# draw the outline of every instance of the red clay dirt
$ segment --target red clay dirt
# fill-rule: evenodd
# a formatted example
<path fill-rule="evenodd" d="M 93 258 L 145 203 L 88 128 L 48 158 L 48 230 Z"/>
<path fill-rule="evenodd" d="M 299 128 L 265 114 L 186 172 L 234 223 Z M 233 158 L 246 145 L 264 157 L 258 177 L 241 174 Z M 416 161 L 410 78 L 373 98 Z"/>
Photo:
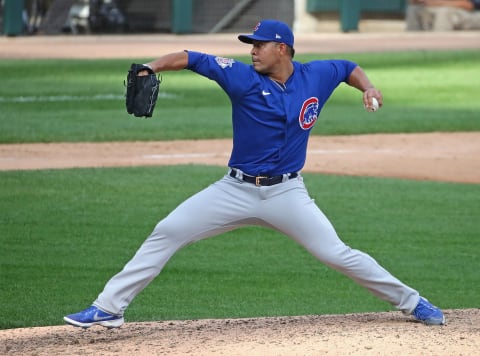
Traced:
<path fill-rule="evenodd" d="M 480 132 L 460 133 L 392 134 L 310 137 L 308 156 L 304 171 L 330 174 L 376 176 L 467 183 L 480 183 Z M 0 144 L 0 170 L 39 169 L 86 167 L 171 165 L 192 163 L 199 164 L 226 166 L 231 149 L 231 139 L 214 140 L 135 142 L 20 144 Z"/>
<path fill-rule="evenodd" d="M 398 312 L 242 319 L 172 321 L 128 323 L 118 330 L 106 330 L 98 326 L 85 331 L 66 326 L 0 330 L 0 355 L 7 355 L 247 355 L 475 355 L 480 351 L 480 309 L 445 310 L 448 323 L 442 327 L 427 327 Z M 480 132 L 466 133 L 441 133 L 311 137 L 305 172 L 318 172 L 331 174 L 376 176 L 480 184 Z M 5 144 L 0 145 L 0 170 L 146 165 L 199 163 L 225 166 L 231 146 L 230 140 L 197 140 L 168 142 Z M 119 57 L 154 58 L 167 52 L 185 49 L 206 51 L 218 54 L 247 54 L 248 48 L 238 42 L 234 34 L 206 36 L 201 35 L 183 36 L 161 35 L 127 36 L 77 36 L 0 38 L 0 58 L 104 58 Z M 297 53 L 345 53 L 365 51 L 480 48 L 479 32 L 452 33 L 320 34 L 298 35 L 296 41 Z"/>

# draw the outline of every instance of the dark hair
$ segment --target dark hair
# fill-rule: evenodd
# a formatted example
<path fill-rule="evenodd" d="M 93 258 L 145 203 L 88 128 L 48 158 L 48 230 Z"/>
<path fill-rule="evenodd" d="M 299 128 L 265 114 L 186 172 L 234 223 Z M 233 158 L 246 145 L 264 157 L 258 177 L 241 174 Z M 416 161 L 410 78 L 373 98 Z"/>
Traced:
<path fill-rule="evenodd" d="M 287 48 L 287 52 L 290 54 L 291 58 L 293 58 L 295 53 L 295 52 L 294 48 L 285 43 L 281 42 L 279 42 L 271 41 L 276 43 L 276 45 L 281 44 L 285 44 L 286 48 Z"/>
<path fill-rule="evenodd" d="M 292 59 L 294 57 L 295 53 L 295 52 L 294 48 L 289 46 L 288 44 L 287 47 L 290 53 Z"/>

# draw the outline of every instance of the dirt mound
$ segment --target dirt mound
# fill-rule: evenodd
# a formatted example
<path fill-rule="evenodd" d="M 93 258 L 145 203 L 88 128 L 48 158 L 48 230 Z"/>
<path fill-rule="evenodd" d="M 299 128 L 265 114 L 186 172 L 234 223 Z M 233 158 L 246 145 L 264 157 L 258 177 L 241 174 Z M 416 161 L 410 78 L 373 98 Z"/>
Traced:
<path fill-rule="evenodd" d="M 228 355 L 365 355 L 475 355 L 480 349 L 480 309 L 465 309 L 463 310 L 446 310 L 447 326 L 426 326 L 398 312 L 368 313 L 360 314 L 240 319 L 169 321 L 134 323 L 127 323 L 119 329 L 108 330 L 98 326 L 87 330 L 64 326 L 4 330 L 0 332 L 0 354 L 37 355 Z"/>

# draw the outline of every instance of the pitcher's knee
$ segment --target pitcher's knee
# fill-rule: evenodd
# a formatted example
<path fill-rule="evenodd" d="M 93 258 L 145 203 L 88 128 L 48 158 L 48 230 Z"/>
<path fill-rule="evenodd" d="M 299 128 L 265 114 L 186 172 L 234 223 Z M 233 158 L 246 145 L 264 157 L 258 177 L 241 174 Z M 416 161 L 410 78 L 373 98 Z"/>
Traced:
<path fill-rule="evenodd" d="M 335 269 L 344 271 L 354 267 L 358 263 L 359 255 L 360 251 L 352 249 L 348 246 L 344 245 L 338 247 L 335 249 L 331 249 L 328 251 L 323 251 L 317 258 L 323 263 Z"/>
<path fill-rule="evenodd" d="M 168 245 L 175 246 L 176 249 L 189 243 L 193 240 L 193 235 L 189 233 L 185 226 L 186 225 L 181 225 L 174 222 L 170 222 L 168 219 L 164 219 L 157 224 L 148 238 L 148 240 L 156 241 Z"/>

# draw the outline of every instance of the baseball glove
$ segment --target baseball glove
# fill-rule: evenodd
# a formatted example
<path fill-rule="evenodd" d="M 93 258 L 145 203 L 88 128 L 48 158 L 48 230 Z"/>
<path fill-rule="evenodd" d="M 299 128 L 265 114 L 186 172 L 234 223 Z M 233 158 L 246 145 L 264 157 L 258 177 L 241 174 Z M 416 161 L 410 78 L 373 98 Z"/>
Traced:
<path fill-rule="evenodd" d="M 124 84 L 126 87 L 126 109 L 129 114 L 132 114 L 137 117 L 145 117 L 147 118 L 152 116 L 157 99 L 160 85 L 161 82 L 152 69 L 148 66 L 141 64 L 132 63 L 127 75 L 127 80 Z M 137 74 L 142 71 L 147 71 L 148 75 L 139 75 Z"/>

